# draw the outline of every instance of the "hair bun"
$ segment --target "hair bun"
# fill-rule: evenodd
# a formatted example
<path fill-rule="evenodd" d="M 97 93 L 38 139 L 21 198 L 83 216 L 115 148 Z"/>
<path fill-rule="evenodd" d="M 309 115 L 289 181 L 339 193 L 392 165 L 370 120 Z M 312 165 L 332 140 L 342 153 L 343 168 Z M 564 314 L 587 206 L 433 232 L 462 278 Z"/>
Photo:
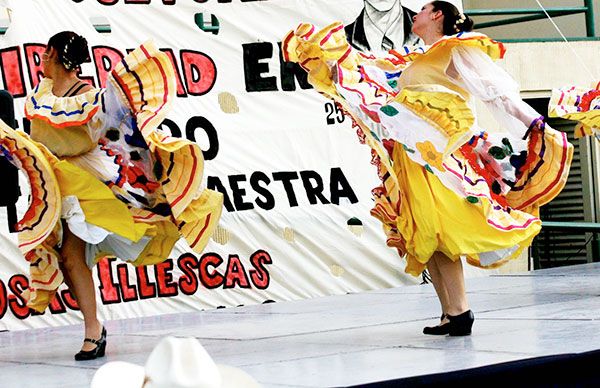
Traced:
<path fill-rule="evenodd" d="M 89 52 L 88 48 L 87 41 L 83 36 L 77 34 L 73 34 L 68 40 L 65 45 L 61 54 L 61 61 L 67 70 L 71 70 L 79 67 L 82 63 L 89 62 L 90 60 Z"/>

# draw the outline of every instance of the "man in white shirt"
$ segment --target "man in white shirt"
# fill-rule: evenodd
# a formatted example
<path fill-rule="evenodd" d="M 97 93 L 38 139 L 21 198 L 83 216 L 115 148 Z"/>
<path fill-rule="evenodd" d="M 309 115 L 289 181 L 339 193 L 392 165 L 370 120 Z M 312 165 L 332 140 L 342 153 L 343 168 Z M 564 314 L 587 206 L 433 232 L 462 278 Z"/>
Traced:
<path fill-rule="evenodd" d="M 411 32 L 412 24 L 412 19 L 415 13 L 409 9 L 401 5 L 401 0 L 364 0 L 364 8 L 354 22 L 346 27 L 346 33 L 348 41 L 352 46 L 362 51 L 369 51 L 380 55 L 392 49 L 398 49 L 406 45 L 416 45 L 419 41 L 418 37 Z"/>

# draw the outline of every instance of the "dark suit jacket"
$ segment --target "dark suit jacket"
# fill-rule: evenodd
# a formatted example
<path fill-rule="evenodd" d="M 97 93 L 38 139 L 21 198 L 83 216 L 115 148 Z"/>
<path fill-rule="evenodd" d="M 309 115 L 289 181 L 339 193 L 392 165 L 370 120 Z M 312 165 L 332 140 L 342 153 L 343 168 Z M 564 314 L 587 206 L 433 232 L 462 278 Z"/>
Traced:
<path fill-rule="evenodd" d="M 363 9 L 355 21 L 345 27 L 347 39 L 351 46 L 362 51 L 370 51 L 371 49 L 366 36 L 363 19 L 364 19 L 365 10 Z M 406 7 L 402 7 L 403 9 L 405 41 L 401 43 L 399 42 L 394 42 L 396 49 L 403 45 L 410 43 L 410 39 L 413 21 L 411 20 L 416 13 Z"/>

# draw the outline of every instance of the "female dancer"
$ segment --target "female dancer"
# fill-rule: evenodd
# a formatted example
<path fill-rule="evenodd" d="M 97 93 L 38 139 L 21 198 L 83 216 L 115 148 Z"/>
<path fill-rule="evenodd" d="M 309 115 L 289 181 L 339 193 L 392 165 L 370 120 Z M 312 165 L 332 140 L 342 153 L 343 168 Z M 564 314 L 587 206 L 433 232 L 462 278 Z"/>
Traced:
<path fill-rule="evenodd" d="M 448 2 L 434 1 L 424 6 L 414 18 L 413 30 L 427 45 L 424 49 L 395 51 L 380 59 L 348 47 L 341 23 L 335 23 L 318 32 L 310 24 L 302 24 L 284 38 L 284 54 L 287 60 L 298 62 L 309 72 L 309 79 L 319 91 L 336 100 L 354 119 L 360 138 L 371 147 L 382 185 L 374 189 L 375 206 L 371 213 L 382 221 L 389 246 L 395 247 L 407 261 L 406 272 L 416 276 L 428 267 L 442 310 L 440 326 L 424 328 L 426 334 L 470 335 L 474 319 L 466 297 L 461 257 L 465 257 L 470 264 L 486 268 L 495 267 L 519 255 L 539 231 L 538 207 L 550 201 L 565 185 L 573 150 L 564 135 L 544 125 L 543 118 L 519 98 L 518 85 L 492 61 L 504 55 L 504 46 L 479 33 L 469 33 L 474 23 Z M 474 98 L 481 100 L 494 114 L 500 128 L 479 128 L 474 104 Z"/>
<path fill-rule="evenodd" d="M 75 360 L 88 360 L 105 355 L 106 332 L 97 318 L 95 291 L 90 268 L 102 257 L 117 257 L 141 265 L 153 264 L 167 259 L 174 244 L 183 235 L 192 249 L 201 252 L 219 221 L 222 202 L 222 194 L 201 188 L 203 161 L 201 148 L 189 141 L 170 137 L 156 129 L 165 116 L 176 93 L 174 71 L 170 60 L 150 43 L 142 45 L 127 56 L 111 73 L 105 89 L 95 89 L 77 77 L 80 65 L 89 60 L 87 41 L 76 33 L 65 31 L 52 37 L 43 56 L 45 77 L 26 99 L 25 114 L 31 121 L 31 137 L 2 125 L 0 129 L 0 152 L 28 176 L 31 188 L 29 208 L 18 225 L 20 247 L 30 264 L 31 278 L 29 289 L 22 293 L 30 308 L 43 312 L 64 280 L 76 298 L 84 318 L 85 338 L 81 351 L 75 355 Z"/>

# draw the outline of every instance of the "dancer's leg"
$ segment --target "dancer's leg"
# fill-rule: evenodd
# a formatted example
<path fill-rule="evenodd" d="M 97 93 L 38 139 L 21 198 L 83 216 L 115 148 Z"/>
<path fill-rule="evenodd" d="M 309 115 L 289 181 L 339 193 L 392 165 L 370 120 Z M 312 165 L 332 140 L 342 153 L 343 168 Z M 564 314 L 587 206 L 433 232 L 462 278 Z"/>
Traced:
<path fill-rule="evenodd" d="M 427 264 L 428 271 L 431 277 L 432 282 L 440 303 L 442 312 L 443 314 L 447 314 L 449 307 L 449 298 L 447 290 L 444 284 L 435 258 L 437 251 Z M 447 322 L 447 318 L 444 318 L 441 323 Z"/>
<path fill-rule="evenodd" d="M 91 271 L 87 266 L 85 262 L 85 242 L 80 239 L 71 232 L 65 224 L 63 224 L 63 242 L 61 250 L 61 257 L 63 262 L 63 266 L 70 280 L 71 291 L 75 294 L 80 309 L 84 318 L 85 334 L 85 338 L 99 339 L 101 335 L 102 327 L 97 318 L 96 311 L 96 303 L 95 290 Z M 95 349 L 96 345 L 85 341 L 81 349 L 86 351 Z"/>
<path fill-rule="evenodd" d="M 469 309 L 469 307 L 466 295 L 463 269 L 461 260 L 453 261 L 445 255 L 439 252 L 436 252 L 431 260 L 435 260 L 439 274 L 448 296 L 448 305 L 445 313 L 454 316 L 459 315 Z"/>

